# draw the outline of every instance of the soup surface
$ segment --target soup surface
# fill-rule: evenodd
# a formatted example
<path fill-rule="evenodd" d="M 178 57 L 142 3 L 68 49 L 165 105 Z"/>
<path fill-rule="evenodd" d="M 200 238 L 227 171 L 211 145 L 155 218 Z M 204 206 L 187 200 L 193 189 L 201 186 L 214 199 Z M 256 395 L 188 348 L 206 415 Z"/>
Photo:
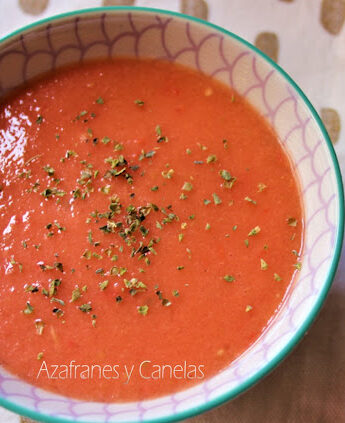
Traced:
<path fill-rule="evenodd" d="M 260 335 L 282 302 L 299 269 L 302 244 L 302 214 L 299 192 L 291 166 L 274 133 L 245 100 L 217 81 L 188 69 L 159 61 L 120 59 L 113 62 L 99 62 L 65 69 L 23 88 L 0 105 L 0 228 L 1 232 L 0 307 L 0 362 L 10 371 L 33 384 L 65 395 L 97 401 L 125 401 L 151 398 L 183 389 L 217 373 L 247 349 Z"/>

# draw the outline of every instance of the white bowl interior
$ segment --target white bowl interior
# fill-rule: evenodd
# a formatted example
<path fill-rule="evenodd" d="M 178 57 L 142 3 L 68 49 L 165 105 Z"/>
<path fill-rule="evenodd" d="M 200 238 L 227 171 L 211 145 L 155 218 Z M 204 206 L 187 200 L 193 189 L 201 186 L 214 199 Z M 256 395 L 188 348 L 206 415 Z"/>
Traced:
<path fill-rule="evenodd" d="M 202 407 L 211 400 L 218 400 L 231 391 L 235 393 L 243 387 L 283 351 L 290 348 L 293 338 L 310 316 L 311 311 L 320 300 L 335 254 L 340 207 L 337 186 L 337 177 L 331 155 L 318 124 L 300 95 L 284 76 L 259 54 L 238 40 L 211 26 L 177 16 L 155 12 L 122 10 L 115 12 L 91 12 L 63 18 L 39 25 L 9 38 L 0 45 L 0 96 L 34 77 L 68 64 L 99 58 L 123 56 L 154 57 L 180 63 L 199 70 L 218 79 L 231 86 L 268 119 L 290 157 L 300 183 L 305 215 L 305 230 L 303 266 L 297 282 L 282 308 L 260 340 L 220 374 L 191 389 L 176 394 L 138 403 L 116 404 L 90 403 L 63 397 L 31 386 L 0 368 L 0 393 L 6 400 L 43 414 L 81 421 L 123 421 L 146 420 L 175 415 L 195 407 Z"/>

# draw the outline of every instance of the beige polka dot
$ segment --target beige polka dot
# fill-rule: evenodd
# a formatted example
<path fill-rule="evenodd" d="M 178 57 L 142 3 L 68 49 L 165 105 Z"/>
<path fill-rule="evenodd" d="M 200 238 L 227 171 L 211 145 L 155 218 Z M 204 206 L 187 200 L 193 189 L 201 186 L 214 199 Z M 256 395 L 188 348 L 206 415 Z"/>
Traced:
<path fill-rule="evenodd" d="M 134 0 L 103 0 L 102 5 L 105 6 L 130 6 L 134 5 Z"/>
<path fill-rule="evenodd" d="M 344 23 L 345 19 L 345 0 L 323 0 L 322 3 L 320 20 L 323 27 L 330 33 L 336 36 L 340 31 Z"/>
<path fill-rule="evenodd" d="M 204 0 L 181 0 L 181 12 L 192 16 L 206 20 L 207 20 L 208 16 L 208 5 L 206 1 Z"/>
<path fill-rule="evenodd" d="M 22 417 L 20 417 L 20 423 L 39 423 L 35 421 L 28 418 Z"/>
<path fill-rule="evenodd" d="M 279 47 L 279 41 L 277 35 L 274 33 L 267 32 L 263 32 L 259 34 L 258 34 L 255 40 L 255 46 L 267 55 L 273 60 L 277 62 L 278 61 Z"/>
<path fill-rule="evenodd" d="M 24 12 L 29 14 L 36 15 L 40 14 L 46 9 L 49 0 L 19 0 L 19 5 Z"/>
<path fill-rule="evenodd" d="M 334 145 L 337 141 L 338 141 L 340 132 L 341 126 L 340 118 L 338 113 L 335 109 L 329 108 L 322 108 L 321 111 L 321 118 L 327 130 L 331 140 Z"/>

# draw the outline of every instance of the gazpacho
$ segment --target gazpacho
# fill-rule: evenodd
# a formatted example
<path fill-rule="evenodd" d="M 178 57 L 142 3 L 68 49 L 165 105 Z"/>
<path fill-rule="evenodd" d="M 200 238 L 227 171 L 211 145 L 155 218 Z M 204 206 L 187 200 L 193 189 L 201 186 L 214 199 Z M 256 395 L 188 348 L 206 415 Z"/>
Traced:
<path fill-rule="evenodd" d="M 22 88 L 2 101 L 0 108 L 0 228 L 1 232 L 0 309 L 0 363 L 13 373 L 33 384 L 68 396 L 98 401 L 126 401 L 148 399 L 187 388 L 221 371 L 258 339 L 282 304 L 301 267 L 303 216 L 298 184 L 287 155 L 271 127 L 241 96 L 216 80 L 190 69 L 160 61 L 123 58 L 107 62 L 94 62 L 60 70 Z"/>

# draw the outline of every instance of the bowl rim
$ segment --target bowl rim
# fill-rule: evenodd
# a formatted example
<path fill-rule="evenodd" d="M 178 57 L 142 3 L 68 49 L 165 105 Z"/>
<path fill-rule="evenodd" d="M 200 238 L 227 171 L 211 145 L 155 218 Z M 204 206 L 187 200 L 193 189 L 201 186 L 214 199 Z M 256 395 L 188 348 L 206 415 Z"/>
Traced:
<path fill-rule="evenodd" d="M 186 410 L 167 416 L 143 420 L 148 423 L 155 423 L 160 422 L 165 423 L 183 420 L 207 411 L 219 406 L 241 394 L 257 383 L 275 368 L 292 350 L 301 340 L 317 316 L 325 300 L 334 278 L 340 258 L 344 234 L 344 198 L 343 183 L 339 163 L 332 143 L 323 122 L 315 109 L 300 87 L 295 83 L 288 73 L 269 57 L 248 41 L 232 32 L 222 27 L 196 17 L 181 13 L 157 8 L 130 6 L 112 6 L 104 7 L 97 7 L 75 10 L 54 15 L 24 26 L 0 38 L 0 45 L 15 37 L 48 23 L 52 23 L 66 18 L 95 13 L 100 14 L 108 12 L 124 12 L 160 14 L 175 17 L 196 23 L 220 32 L 238 42 L 257 54 L 278 72 L 296 91 L 306 106 L 321 132 L 331 157 L 331 162 L 336 175 L 337 195 L 339 202 L 339 212 L 334 253 L 328 274 L 314 306 L 309 312 L 303 323 L 296 331 L 289 343 L 259 370 L 253 375 L 237 386 L 199 406 L 191 407 Z M 46 415 L 15 403 L 0 396 L 0 406 L 19 414 L 33 419 L 50 423 L 69 423 L 75 420 Z M 86 423 L 100 423 L 100 421 L 89 422 Z"/>

